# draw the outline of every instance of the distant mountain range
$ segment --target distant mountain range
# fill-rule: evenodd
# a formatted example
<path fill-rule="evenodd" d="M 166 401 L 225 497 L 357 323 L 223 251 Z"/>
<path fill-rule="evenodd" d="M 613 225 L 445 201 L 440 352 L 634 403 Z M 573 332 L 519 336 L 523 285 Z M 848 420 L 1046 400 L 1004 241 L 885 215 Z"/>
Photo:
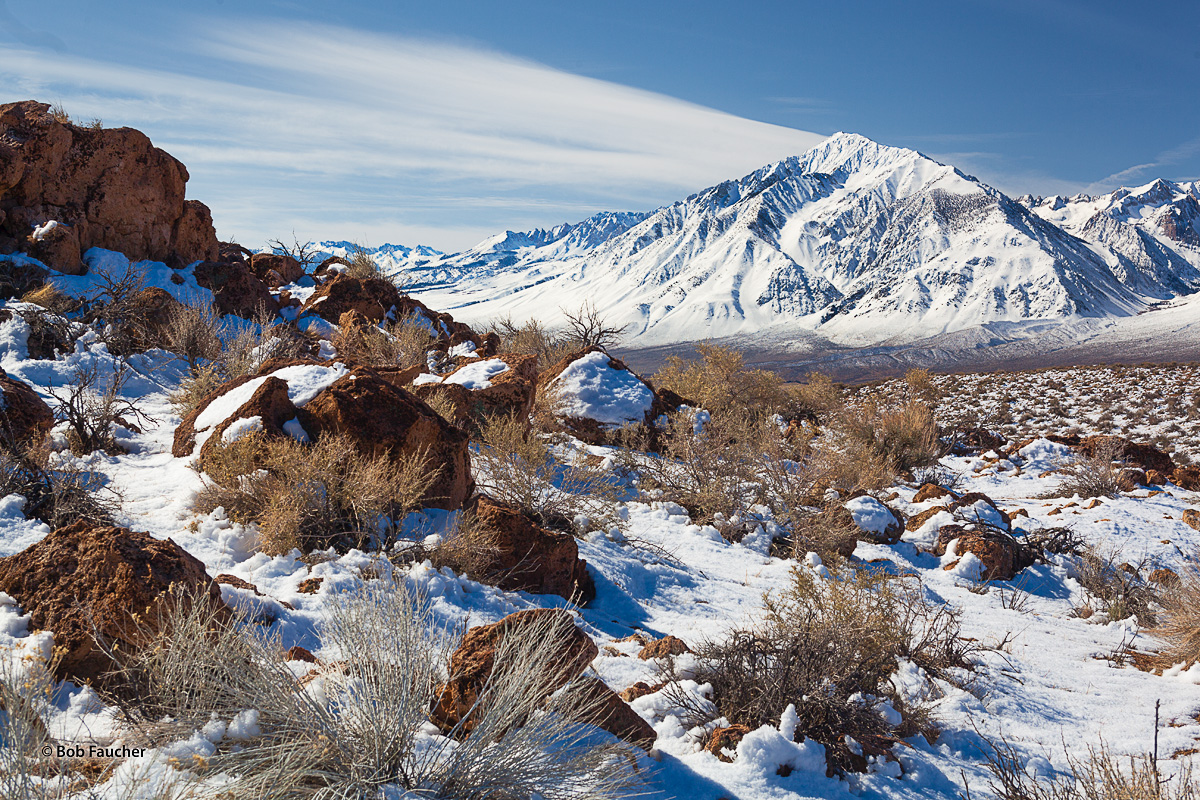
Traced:
<path fill-rule="evenodd" d="M 408 272 L 415 293 L 431 305 L 472 323 L 507 314 L 517 321 L 535 317 L 552 324 L 584 302 L 594 304 L 611 322 L 628 325 L 627 345 L 639 347 L 728 338 L 748 343 L 823 341 L 842 346 L 901 344 L 957 332 L 1032 321 L 1071 321 L 1130 317 L 1200 289 L 1200 184 L 1163 181 L 1098 197 L 1010 197 L 966 174 L 911 150 L 885 146 L 858 135 L 838 133 L 811 150 L 648 213 L 602 213 L 573 225 L 496 235 L 459 254 L 389 245 L 376 251 L 384 269 Z M 331 252 L 348 243 L 324 243 Z"/>

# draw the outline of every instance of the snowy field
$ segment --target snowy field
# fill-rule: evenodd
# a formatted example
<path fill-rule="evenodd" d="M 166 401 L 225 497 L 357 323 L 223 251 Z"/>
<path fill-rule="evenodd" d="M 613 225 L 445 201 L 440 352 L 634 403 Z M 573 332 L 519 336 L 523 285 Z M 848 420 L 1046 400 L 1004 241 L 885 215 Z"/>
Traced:
<path fill-rule="evenodd" d="M 923 553 L 946 520 L 934 518 L 893 545 L 859 543 L 853 559 L 920 577 L 929 597 L 962 609 L 963 634 L 979 644 L 972 669 L 953 682 L 927 677 L 914 664 L 903 665 L 895 677 L 900 693 L 929 703 L 941 732 L 933 743 L 916 736 L 895 749 L 899 762 L 876 762 L 868 773 L 828 778 L 820 744 L 792 741 L 787 718 L 746 735 L 729 763 L 700 748 L 701 730 L 689 729 L 668 694 L 659 691 L 633 701 L 632 706 L 659 734 L 655 750 L 636 758 L 647 796 L 688 800 L 822 797 L 956 798 L 969 787 L 974 796 L 986 796 L 988 742 L 1007 740 L 1046 774 L 1067 770 L 1067 757 L 1103 742 L 1120 754 L 1148 751 L 1155 736 L 1155 703 L 1161 701 L 1158 747 L 1165 760 L 1200 743 L 1200 668 L 1144 672 L 1115 656 L 1131 648 L 1151 652 L 1160 645 L 1131 620 L 1109 622 L 1103 613 L 1081 618 L 1077 611 L 1088 603 L 1069 558 L 1028 568 L 1011 582 L 981 583 L 977 563 Z M 224 600 L 241 607 L 289 646 L 304 646 L 330 662 L 340 654 L 322 651 L 318 633 L 333 597 L 364 580 L 402 581 L 431 600 L 439 622 L 484 625 L 520 609 L 565 606 L 557 596 L 503 591 L 424 563 L 398 569 L 379 557 L 358 551 L 318 558 L 258 553 L 254 528 L 230 522 L 220 510 L 200 517 L 189 509 L 202 481 L 188 459 L 171 456 L 177 417 L 167 397 L 185 374 L 185 366 L 162 350 L 131 358 L 136 377 L 124 389 L 151 421 L 141 431 L 119 431 L 127 455 L 94 454 L 80 462 L 122 498 L 122 524 L 173 540 L 202 561 L 210 575 L 228 573 L 256 586 L 259 592 L 223 585 Z M 768 555 L 768 538 L 760 529 L 737 544 L 725 540 L 714 527 L 694 525 L 676 504 L 631 500 L 623 505 L 619 531 L 593 531 L 579 543 L 598 589 L 594 602 L 572 612 L 601 649 L 591 668 L 615 691 L 660 680 L 655 661 L 638 659 L 635 635 L 657 638 L 670 634 L 694 645 L 759 619 L 765 598 L 785 587 L 794 568 L 828 576 L 816 557 L 801 564 Z M 1015 439 L 1068 430 L 1118 432 L 1146 441 L 1165 437 L 1178 454 L 1191 452 L 1197 421 L 1195 367 L 1061 370 L 1013 375 L 961 375 L 937 379 L 942 389 L 962 402 L 942 408 L 944 415 L 973 414 Z M 1062 446 L 1040 438 L 1007 459 L 945 456 L 940 465 L 957 479 L 959 492 L 984 492 L 1006 511 L 1026 511 L 1013 519 L 1018 534 L 1066 524 L 1087 541 L 1145 569 L 1179 568 L 1200 549 L 1200 533 L 1181 521 L 1184 510 L 1200 505 L 1200 496 L 1173 486 L 1138 490 L 1094 503 L 1056 495 L 1059 468 L 1074 456 Z M 63 359 L 46 361 L 28 358 L 26 324 L 15 317 L 0 325 L 0 365 L 11 376 L 29 383 L 46 399 L 82 365 L 116 366 L 104 345 L 86 336 Z M 61 740 L 108 743 L 117 732 L 113 714 L 90 689 L 67 684 L 55 694 L 50 732 Z M 0 556 L 16 553 L 49 533 L 44 524 L 24 518 L 20 496 L 0 498 Z M 30 630 L 19 608 L 5 601 L 0 604 L 0 642 L 12 655 L 49 648 L 49 634 Z M 879 494 L 908 518 L 937 502 L 912 503 L 917 485 L 899 484 Z M 447 512 L 428 512 L 407 520 L 414 536 L 435 533 L 448 525 Z M 131 763 L 126 772 L 163 764 L 164 751 L 152 751 Z M 316 593 L 301 592 L 301 582 L 323 578 Z M 601 460 L 613 451 L 575 443 Z M 481 362 L 479 380 L 487 382 L 489 362 Z"/>

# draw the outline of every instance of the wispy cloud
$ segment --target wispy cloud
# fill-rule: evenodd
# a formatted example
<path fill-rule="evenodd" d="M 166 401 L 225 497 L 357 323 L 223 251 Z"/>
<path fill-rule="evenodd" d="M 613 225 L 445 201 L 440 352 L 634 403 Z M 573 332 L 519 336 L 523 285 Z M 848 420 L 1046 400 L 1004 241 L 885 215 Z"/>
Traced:
<path fill-rule="evenodd" d="M 1089 185 L 1085 190 L 1090 193 L 1106 192 L 1148 178 L 1161 177 L 1153 173 L 1163 168 L 1176 166 L 1200 154 L 1200 135 L 1178 145 L 1158 153 L 1152 161 L 1123 169 Z"/>
<path fill-rule="evenodd" d="M 138 127 L 187 164 L 192 176 L 188 193 L 211 204 L 221 233 L 252 244 L 294 229 L 304 237 L 383 237 L 451 247 L 463 246 L 498 228 L 565 221 L 604 207 L 647 208 L 810 147 L 822 139 L 820 135 L 749 120 L 665 96 L 565 72 L 500 53 L 454 43 L 384 36 L 353 29 L 267 23 L 215 26 L 196 40 L 196 56 L 202 75 L 231 77 L 198 77 L 151 66 L 134 67 L 58 54 L 42 47 L 0 45 L 0 79 L 15 96 L 34 96 L 64 103 L 75 116 Z"/>

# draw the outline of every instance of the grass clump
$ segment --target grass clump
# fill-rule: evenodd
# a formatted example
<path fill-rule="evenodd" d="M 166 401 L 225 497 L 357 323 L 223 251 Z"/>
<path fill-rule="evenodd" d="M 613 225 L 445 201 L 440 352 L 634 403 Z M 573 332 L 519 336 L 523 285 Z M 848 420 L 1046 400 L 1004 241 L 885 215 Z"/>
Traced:
<path fill-rule="evenodd" d="M 384 455 L 373 456 L 362 453 L 351 438 L 343 434 L 323 434 L 310 446 L 289 438 L 272 438 L 255 433 L 214 448 L 200 467 L 207 483 L 196 499 L 196 508 L 203 514 L 222 506 L 234 521 L 259 524 L 261 551 L 277 555 L 297 548 L 304 552 L 327 548 L 388 549 L 396 542 L 402 517 L 418 507 L 438 474 L 423 455 L 400 461 Z"/>
<path fill-rule="evenodd" d="M 130 737 L 161 745 L 217 724 L 228 726 L 226 736 L 205 759 L 188 766 L 204 786 L 207 779 L 229 800 L 308 797 L 368 799 L 409 793 L 458 800 L 539 797 L 549 800 L 606 800 L 627 795 L 635 781 L 635 761 L 621 745 L 598 742 L 590 725 L 578 722 L 590 709 L 578 680 L 548 698 L 543 678 L 560 667 L 566 627 L 533 620 L 498 641 L 494 667 L 485 680 L 467 724 L 442 735 L 431 730 L 429 718 L 459 636 L 439 624 L 426 601 L 384 577 L 339 595 L 319 629 L 322 647 L 338 659 L 302 681 L 288 665 L 280 642 L 259 627 L 224 623 L 210 605 L 178 603 L 164 630 L 126 669 L 143 690 L 138 704 L 126 709 Z"/>
<path fill-rule="evenodd" d="M 757 627 L 732 631 L 724 639 L 697 646 L 696 682 L 711 684 L 716 715 L 754 729 L 765 724 L 777 725 L 787 706 L 794 705 L 798 719 L 796 738 L 808 737 L 826 746 L 830 769 L 843 772 L 855 768 L 855 754 L 846 746 L 847 735 L 867 748 L 886 750 L 894 740 L 922 732 L 933 735 L 927 711 L 905 702 L 889 681 L 902 659 L 909 659 L 933 675 L 945 675 L 949 669 L 966 667 L 971 645 L 959 639 L 959 616 L 951 607 L 928 600 L 920 584 L 879 571 L 847 570 L 829 580 L 818 580 L 807 569 L 794 569 L 792 584 L 777 597 L 767 597 L 765 620 Z"/>

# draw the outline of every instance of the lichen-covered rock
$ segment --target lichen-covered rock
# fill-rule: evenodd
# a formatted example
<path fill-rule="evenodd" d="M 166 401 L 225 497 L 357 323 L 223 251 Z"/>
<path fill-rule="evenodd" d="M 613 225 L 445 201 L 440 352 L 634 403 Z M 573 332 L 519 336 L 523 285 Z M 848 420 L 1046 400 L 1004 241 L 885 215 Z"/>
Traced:
<path fill-rule="evenodd" d="M 8 251 L 44 247 L 32 234 L 50 221 L 70 227 L 48 241 L 57 249 L 39 252 L 57 262 L 48 265 L 75 273 L 82 269 L 80 254 L 93 246 L 122 252 L 132 260 L 152 259 L 177 266 L 218 256 L 218 244 L 206 206 L 184 198 L 188 173 L 183 164 L 152 144 L 143 133 L 129 128 L 93 129 L 62 122 L 49 113 L 49 105 L 31 100 L 0 105 L 0 238 Z"/>
<path fill-rule="evenodd" d="M 160 619 L 172 602 L 205 596 L 218 608 L 222 607 L 219 588 L 206 572 L 203 564 L 173 542 L 123 528 L 95 526 L 83 521 L 55 531 L 22 552 L 0 559 L 0 590 L 11 596 L 32 619 L 33 627 L 54 631 L 55 645 L 64 651 L 57 677 L 103 685 L 114 663 L 94 639 L 96 633 L 124 652 L 133 652 L 158 630 Z"/>

